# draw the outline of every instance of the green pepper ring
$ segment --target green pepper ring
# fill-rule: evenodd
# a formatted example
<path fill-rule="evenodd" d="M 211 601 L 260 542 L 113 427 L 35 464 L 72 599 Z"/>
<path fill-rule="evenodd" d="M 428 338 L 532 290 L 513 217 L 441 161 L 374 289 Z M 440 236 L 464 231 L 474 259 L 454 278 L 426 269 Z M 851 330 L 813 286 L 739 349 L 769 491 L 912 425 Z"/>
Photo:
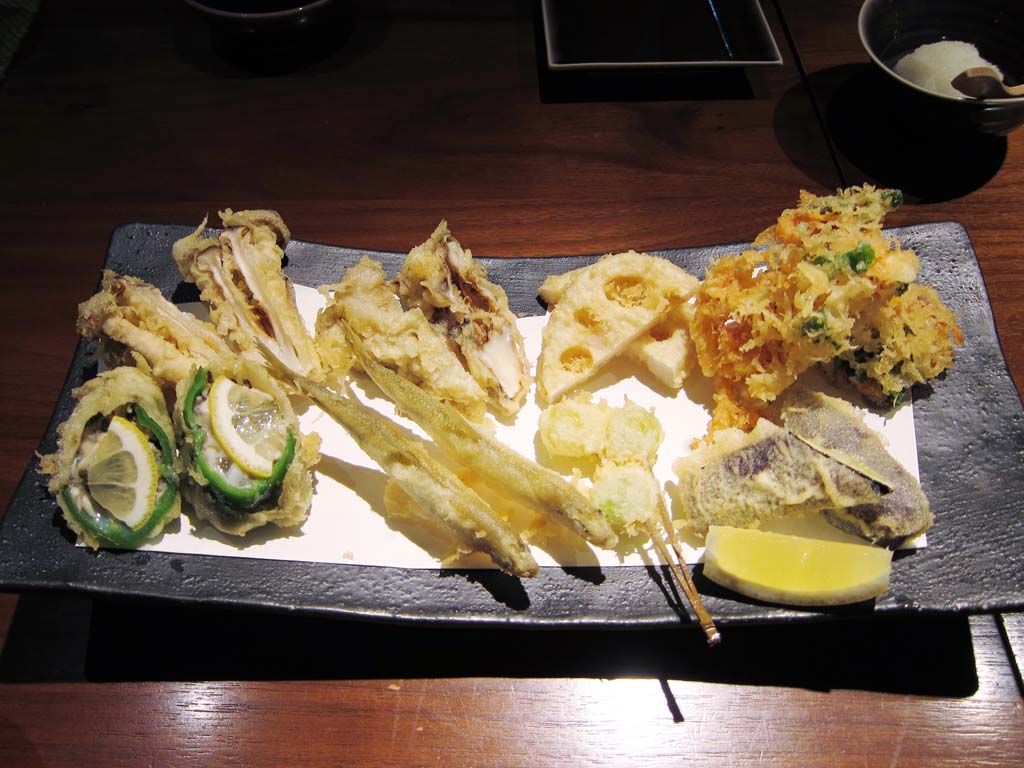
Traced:
<path fill-rule="evenodd" d="M 159 444 L 161 455 L 159 471 L 166 484 L 165 488 L 149 516 L 135 529 L 108 515 L 93 516 L 83 511 L 75 502 L 72 496 L 70 486 L 65 486 L 60 493 L 66 511 L 80 526 L 105 544 L 117 548 L 135 548 L 148 539 L 160 524 L 173 504 L 178 492 L 178 481 L 173 465 L 173 453 L 168 436 L 163 430 L 145 411 L 138 403 L 131 405 L 132 414 L 137 424 L 155 438 Z"/>
<path fill-rule="evenodd" d="M 248 489 L 241 489 L 228 482 L 222 474 L 209 465 L 203 453 L 203 448 L 208 437 L 207 431 L 195 423 L 194 404 L 196 398 L 208 385 L 207 369 L 200 367 L 197 372 L 183 402 L 183 413 L 186 426 L 192 433 L 194 448 L 194 460 L 203 476 L 207 481 L 212 492 L 230 506 L 241 509 L 250 509 L 264 500 L 276 486 L 280 484 L 294 457 L 296 442 L 294 431 L 289 426 L 283 451 L 273 465 L 270 477 L 257 479 Z"/>

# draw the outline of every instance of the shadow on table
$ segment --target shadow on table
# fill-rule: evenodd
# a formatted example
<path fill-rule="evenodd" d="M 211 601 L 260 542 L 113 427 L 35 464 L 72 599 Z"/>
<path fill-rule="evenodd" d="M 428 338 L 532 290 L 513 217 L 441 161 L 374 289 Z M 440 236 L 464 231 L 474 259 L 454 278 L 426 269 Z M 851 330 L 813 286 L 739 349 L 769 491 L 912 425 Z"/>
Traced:
<path fill-rule="evenodd" d="M 806 137 L 793 127 L 824 121 L 844 186 L 864 182 L 901 189 L 908 201 L 920 203 L 941 202 L 959 198 L 985 185 L 1000 170 L 1007 152 L 1007 138 L 980 133 L 940 104 L 900 86 L 873 66 L 865 64 L 829 68 L 811 74 L 807 80 L 817 104 L 818 115 L 808 102 L 804 86 L 795 87 L 782 96 L 775 112 L 775 135 L 787 156 L 824 187 L 834 185 L 833 168 L 824 168 L 808 156 Z"/>
<path fill-rule="evenodd" d="M 545 103 L 569 103 L 602 102 L 730 100 L 754 98 L 754 91 L 744 72 L 739 69 L 704 70 L 694 69 L 640 69 L 552 70 L 542 61 L 538 61 L 538 84 L 541 101 Z"/>
<path fill-rule="evenodd" d="M 638 678 L 795 687 L 817 690 L 848 689 L 964 698 L 977 690 L 978 680 L 969 618 L 962 616 L 891 617 L 771 626 L 726 626 L 722 646 L 710 650 L 695 627 L 629 630 L 561 629 L 534 630 L 365 623 L 328 618 L 108 601 L 40 594 L 21 596 L 0 661 L 0 682 L 99 681 L 167 681 L 502 677 L 539 678 Z"/>

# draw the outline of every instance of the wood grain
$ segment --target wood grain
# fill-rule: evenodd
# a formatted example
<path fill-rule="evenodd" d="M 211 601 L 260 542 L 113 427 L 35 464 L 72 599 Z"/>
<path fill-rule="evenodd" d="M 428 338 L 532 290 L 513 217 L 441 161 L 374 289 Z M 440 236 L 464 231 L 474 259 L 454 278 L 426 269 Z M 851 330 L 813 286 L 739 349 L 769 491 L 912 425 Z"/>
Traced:
<path fill-rule="evenodd" d="M 554 255 L 748 241 L 805 187 L 819 191 L 875 177 L 829 143 L 829 99 L 848 90 L 867 62 L 855 35 L 856 4 L 785 0 L 765 6 L 786 64 L 753 73 L 710 98 L 698 79 L 663 74 L 615 84 L 614 98 L 601 99 L 595 82 L 553 82 L 539 75 L 531 3 L 353 2 L 351 18 L 331 30 L 331 45 L 313 44 L 247 60 L 180 2 L 47 3 L 0 89 L 0 209 L 4 377 L 0 381 L 0 504 L 5 506 L 45 430 L 75 346 L 75 306 L 93 292 L 112 229 L 126 222 L 193 223 L 222 207 L 276 207 L 299 238 L 370 249 L 404 250 L 424 239 L 443 216 L 474 253 L 492 256 Z M 840 625 L 795 636 L 771 627 L 740 635 L 724 655 L 707 655 L 691 637 L 626 633 L 461 634 L 457 631 L 367 627 L 215 611 L 197 616 L 143 607 L 31 595 L 0 597 L 0 765 L 532 765 L 676 765 L 687 758 L 707 765 L 1018 765 L 1024 763 L 1024 718 L 1017 678 L 997 622 L 990 617 L 945 621 L 931 641 L 927 622 L 902 628 L 907 643 L 896 642 L 879 630 Z M 973 237 L 1014 381 L 1024 383 L 1024 274 L 1016 253 L 1024 237 L 1017 199 L 1024 177 L 1024 146 L 1017 134 L 995 147 L 1004 155 L 985 183 L 949 200 L 912 199 L 891 224 L 958 219 Z M 869 633 L 877 670 L 836 633 Z M 917 655 L 910 638 L 939 651 Z M 788 48 L 779 9 L 798 51 Z"/>

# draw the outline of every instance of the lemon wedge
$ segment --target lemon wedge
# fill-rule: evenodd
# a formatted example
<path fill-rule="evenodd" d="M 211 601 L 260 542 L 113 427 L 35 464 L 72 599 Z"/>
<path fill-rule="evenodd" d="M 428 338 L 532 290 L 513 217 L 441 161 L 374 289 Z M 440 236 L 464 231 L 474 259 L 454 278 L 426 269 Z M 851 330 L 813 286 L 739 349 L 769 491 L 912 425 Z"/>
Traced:
<path fill-rule="evenodd" d="M 890 550 L 866 544 L 820 540 L 765 531 L 710 525 L 704 557 L 704 575 L 714 582 L 747 596 L 768 602 L 801 606 L 845 605 L 870 599 L 884 593 L 888 587 L 892 554 Z"/>
<path fill-rule="evenodd" d="M 112 515 L 133 529 L 145 522 L 154 507 L 158 486 L 159 472 L 154 452 L 147 438 L 134 423 L 119 416 L 113 416 L 107 429 L 97 445 L 86 472 L 87 487 L 92 498 Z"/>
<path fill-rule="evenodd" d="M 211 430 L 215 439 L 227 456 L 249 475 L 260 478 L 271 477 L 274 461 L 282 454 L 287 438 L 287 431 L 279 408 L 271 395 L 236 383 L 220 375 L 213 381 L 208 396 Z"/>

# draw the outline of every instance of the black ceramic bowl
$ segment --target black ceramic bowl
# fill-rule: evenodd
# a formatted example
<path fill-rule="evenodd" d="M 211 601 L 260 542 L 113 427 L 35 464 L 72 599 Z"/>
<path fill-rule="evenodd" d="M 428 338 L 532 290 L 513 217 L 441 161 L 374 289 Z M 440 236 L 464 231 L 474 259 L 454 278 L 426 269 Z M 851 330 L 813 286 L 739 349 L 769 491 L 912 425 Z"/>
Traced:
<path fill-rule="evenodd" d="M 187 4 L 203 15 L 216 27 L 235 34 L 262 37 L 273 35 L 286 37 L 301 33 L 332 16 L 337 10 L 335 0 L 184 0 Z"/>
<path fill-rule="evenodd" d="M 890 76 L 908 89 L 908 96 L 914 95 L 940 119 L 968 122 L 981 131 L 1004 135 L 1024 123 L 1024 97 L 989 99 L 956 98 L 928 91 L 895 73 L 894 66 L 900 58 L 922 45 L 948 40 L 972 43 L 983 58 L 994 64 L 1003 72 L 1005 81 L 1010 85 L 1024 82 L 1024 4 L 1016 0 L 865 0 L 859 15 L 859 32 L 863 45 L 873 60 Z"/>

